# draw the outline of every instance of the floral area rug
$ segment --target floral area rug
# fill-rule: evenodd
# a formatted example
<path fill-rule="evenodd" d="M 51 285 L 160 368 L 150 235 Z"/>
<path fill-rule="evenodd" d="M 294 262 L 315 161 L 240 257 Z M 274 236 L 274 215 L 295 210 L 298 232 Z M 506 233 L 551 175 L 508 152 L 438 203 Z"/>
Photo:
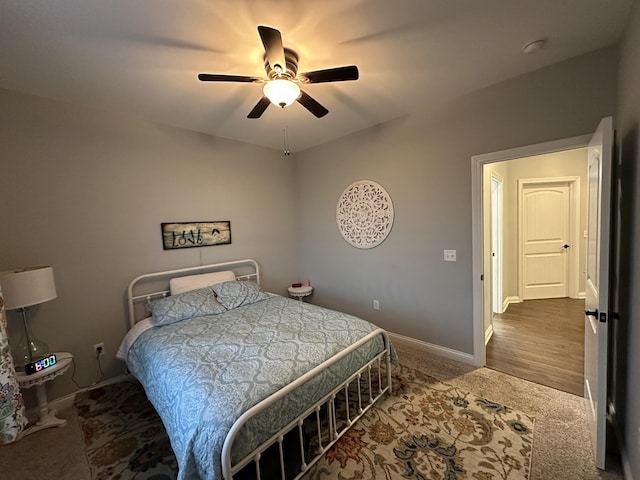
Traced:
<path fill-rule="evenodd" d="M 78 416 L 84 438 L 86 455 L 89 462 L 93 480 L 172 480 L 176 478 L 177 462 L 162 422 L 137 381 L 126 381 L 79 393 L 76 398 Z"/>
<path fill-rule="evenodd" d="M 393 369 L 393 394 L 385 397 L 350 429 L 303 478 L 307 480 L 403 479 L 434 480 L 525 480 L 529 479 L 533 434 L 533 418 L 503 405 L 458 389 L 410 368 L 398 366 Z M 124 382 L 85 392 L 76 401 L 93 480 L 122 479 L 167 480 L 176 478 L 177 464 L 162 424 L 138 383 Z"/>
<path fill-rule="evenodd" d="M 305 476 L 305 480 L 336 479 L 376 479 L 459 480 L 463 479 L 486 480 L 525 480 L 529 478 L 533 436 L 533 418 L 503 405 L 461 390 L 408 367 L 396 366 L 392 373 L 393 394 L 385 397 L 353 426 L 345 434 Z"/>

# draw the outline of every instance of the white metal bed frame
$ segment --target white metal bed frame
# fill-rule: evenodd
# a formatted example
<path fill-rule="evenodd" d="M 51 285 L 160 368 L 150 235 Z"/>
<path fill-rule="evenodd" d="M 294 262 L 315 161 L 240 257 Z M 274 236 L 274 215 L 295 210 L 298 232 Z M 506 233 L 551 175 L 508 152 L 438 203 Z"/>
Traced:
<path fill-rule="evenodd" d="M 281 480 L 296 480 L 303 476 L 348 430 L 361 417 L 387 392 L 391 393 L 391 345 L 387 333 L 382 329 L 377 329 L 249 409 L 233 424 L 224 442 L 222 453 L 223 478 L 230 480 L 253 461 L 255 468 L 255 479 L 262 480 L 261 465 L 262 456 L 268 448 L 277 444 Z M 347 379 L 286 425 L 242 459 L 232 465 L 231 455 L 235 439 L 242 428 L 249 420 L 300 386 L 378 335 L 383 335 L 385 349 L 352 374 Z M 132 280 L 127 291 L 130 327 L 143 317 L 136 315 L 135 304 L 169 296 L 168 282 L 170 278 L 201 273 L 249 268 L 250 272 L 236 274 L 236 280 L 255 281 L 260 285 L 260 271 L 257 262 L 251 259 L 239 260 L 159 272 L 141 275 Z M 283 447 L 283 441 L 286 434 L 298 429 L 299 451 L 301 461 L 300 470 L 292 479 L 286 479 L 285 464 L 286 451 Z M 317 428 L 317 444 L 311 458 L 305 458 L 305 452 L 310 446 L 303 432 L 304 420 L 313 417 Z M 338 422 L 339 402 L 343 403 L 347 417 Z M 148 292 L 139 293 L 143 285 L 149 285 L 149 281 L 155 288 Z M 324 410 L 327 420 L 324 433 L 321 418 Z M 351 413 L 350 394 L 352 404 L 357 405 L 353 417 Z M 163 281 L 163 286 L 157 288 L 157 281 Z M 355 389 L 355 393 L 350 393 L 350 388 Z"/>

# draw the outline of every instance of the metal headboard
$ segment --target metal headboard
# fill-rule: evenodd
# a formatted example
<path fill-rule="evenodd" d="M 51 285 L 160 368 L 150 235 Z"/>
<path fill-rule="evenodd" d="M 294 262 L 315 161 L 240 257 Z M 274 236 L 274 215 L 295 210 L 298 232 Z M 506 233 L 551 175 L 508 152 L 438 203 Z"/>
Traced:
<path fill-rule="evenodd" d="M 169 284 L 169 279 L 197 273 L 207 273 L 226 270 L 230 270 L 234 272 L 237 280 L 254 281 L 260 286 L 260 274 L 259 267 L 256 261 L 252 259 L 244 259 L 233 261 L 185 268 L 144 274 L 134 278 L 128 286 L 127 297 L 130 327 L 133 327 L 137 321 L 135 313 L 135 305 L 143 302 L 145 303 L 155 298 L 161 298 L 170 295 Z"/>

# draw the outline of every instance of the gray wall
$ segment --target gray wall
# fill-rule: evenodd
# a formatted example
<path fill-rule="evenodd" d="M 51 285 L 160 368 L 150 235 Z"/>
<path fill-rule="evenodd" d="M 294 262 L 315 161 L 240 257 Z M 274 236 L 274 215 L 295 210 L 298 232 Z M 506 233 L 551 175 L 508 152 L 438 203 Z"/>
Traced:
<path fill-rule="evenodd" d="M 59 298 L 33 309 L 30 323 L 35 334 L 47 342 L 54 351 L 71 351 L 76 357 L 76 380 L 83 386 L 95 380 L 96 365 L 92 355 L 92 344 L 103 341 L 107 347 L 103 365 L 107 377 L 122 373 L 125 366 L 113 356 L 127 328 L 124 298 L 129 281 L 141 273 L 248 257 L 255 258 L 263 268 L 265 288 L 282 294 L 297 275 L 295 213 L 292 159 L 275 151 L 156 125 L 131 118 L 0 90 L 0 169 L 1 189 L 0 270 L 33 265 L 53 265 Z M 233 244 L 176 251 L 162 251 L 160 231 L 161 221 L 231 220 Z M 76 390 L 68 374 L 47 385 L 52 399 Z M 19 326 L 15 312 L 7 312 L 13 338 Z"/>
<path fill-rule="evenodd" d="M 640 173 L 638 166 L 640 159 L 639 141 L 640 127 L 640 4 L 634 1 L 620 55 L 619 88 L 616 143 L 620 160 L 616 215 L 618 221 L 617 238 L 619 254 L 617 258 L 620 282 L 614 289 L 614 301 L 616 310 L 620 313 L 620 320 L 616 325 L 618 331 L 616 349 L 617 353 L 615 368 L 616 374 L 613 389 L 617 414 L 623 418 L 623 435 L 629 461 L 627 468 L 633 479 L 640 479 L 640 457 L 638 449 L 640 442 L 640 348 L 640 198 L 638 191 L 640 184 Z"/>
<path fill-rule="evenodd" d="M 345 310 L 371 320 L 390 331 L 461 352 L 473 354 L 471 218 L 471 156 L 585 134 L 594 131 L 601 118 L 615 111 L 617 50 L 609 48 L 484 89 L 457 100 L 436 112 L 419 112 L 298 154 L 296 168 L 299 201 L 300 275 L 315 284 L 314 302 Z M 393 200 L 396 215 L 393 230 L 384 243 L 370 250 L 357 250 L 343 241 L 336 227 L 335 212 L 338 197 L 349 184 L 362 178 L 376 181 L 386 188 Z M 457 249 L 457 263 L 443 262 L 443 249 Z M 372 310 L 372 299 L 380 300 L 380 311 Z"/>

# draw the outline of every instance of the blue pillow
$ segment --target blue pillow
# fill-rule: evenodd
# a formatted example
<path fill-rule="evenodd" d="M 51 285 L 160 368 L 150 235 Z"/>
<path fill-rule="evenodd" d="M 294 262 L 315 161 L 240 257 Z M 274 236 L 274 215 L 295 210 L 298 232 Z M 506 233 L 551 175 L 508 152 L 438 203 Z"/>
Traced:
<path fill-rule="evenodd" d="M 211 287 L 217 296 L 218 301 L 226 308 L 230 310 L 237 307 L 254 303 L 267 299 L 269 296 L 260 290 L 260 288 L 256 283 L 247 281 L 229 281 L 214 285 Z"/>
<path fill-rule="evenodd" d="M 148 307 L 152 314 L 151 323 L 156 326 L 167 325 L 190 318 L 199 316 L 219 314 L 226 311 L 225 307 L 218 302 L 215 294 L 210 286 L 203 288 L 189 291 L 150 302 Z"/>

